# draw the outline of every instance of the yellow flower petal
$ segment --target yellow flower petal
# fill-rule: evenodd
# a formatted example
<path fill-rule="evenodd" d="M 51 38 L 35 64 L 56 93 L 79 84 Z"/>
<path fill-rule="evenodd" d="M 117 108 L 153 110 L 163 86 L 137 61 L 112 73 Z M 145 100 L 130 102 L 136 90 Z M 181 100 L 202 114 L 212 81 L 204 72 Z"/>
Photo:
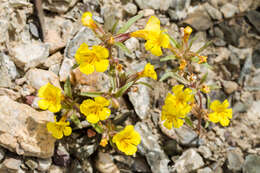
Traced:
<path fill-rule="evenodd" d="M 85 74 L 88 75 L 94 72 L 95 70 L 94 65 L 85 63 L 82 63 L 80 66 L 80 71 Z"/>
<path fill-rule="evenodd" d="M 108 108 L 103 108 L 101 112 L 99 112 L 99 116 L 100 120 L 106 120 L 109 116 L 111 114 L 111 110 Z"/>
<path fill-rule="evenodd" d="M 92 113 L 93 114 L 88 114 L 87 117 L 87 121 L 94 124 L 98 122 L 99 120 L 99 116 L 96 115 Z"/>
<path fill-rule="evenodd" d="M 220 119 L 217 113 L 213 112 L 214 113 L 211 113 L 208 115 L 209 119 L 211 122 L 215 123 L 219 122 L 219 118 Z"/>
<path fill-rule="evenodd" d="M 148 21 L 145 27 L 145 30 L 160 30 L 160 21 L 157 17 L 153 16 L 151 16 Z"/>
<path fill-rule="evenodd" d="M 50 104 L 50 102 L 44 99 L 42 99 L 38 101 L 38 105 L 40 109 L 44 110 L 48 109 L 48 108 Z"/>
<path fill-rule="evenodd" d="M 97 72 L 105 72 L 108 68 L 109 64 L 109 60 L 102 60 L 95 62 L 95 64 L 94 65 Z"/>
<path fill-rule="evenodd" d="M 132 155 L 137 152 L 137 147 L 135 145 L 129 144 L 125 146 L 127 147 L 124 148 L 124 153 L 127 155 Z"/>
<path fill-rule="evenodd" d="M 48 110 L 54 113 L 59 112 L 61 108 L 61 104 L 59 103 L 57 104 L 53 105 L 55 104 L 53 104 L 49 106 Z"/>
<path fill-rule="evenodd" d="M 173 124 L 174 128 L 180 128 L 183 124 L 184 123 L 182 119 L 175 119 L 177 118 L 173 119 Z"/>
<path fill-rule="evenodd" d="M 105 59 L 108 58 L 109 54 L 108 48 L 107 50 L 105 47 L 104 47 L 97 45 L 96 45 L 92 47 L 93 52 L 95 52 L 97 57 L 101 59 Z"/>
<path fill-rule="evenodd" d="M 64 135 L 67 136 L 71 135 L 72 131 L 71 127 L 65 127 L 63 131 Z"/>
<path fill-rule="evenodd" d="M 224 117 L 220 119 L 220 124 L 223 126 L 228 126 L 229 124 L 229 119 L 226 117 Z"/>

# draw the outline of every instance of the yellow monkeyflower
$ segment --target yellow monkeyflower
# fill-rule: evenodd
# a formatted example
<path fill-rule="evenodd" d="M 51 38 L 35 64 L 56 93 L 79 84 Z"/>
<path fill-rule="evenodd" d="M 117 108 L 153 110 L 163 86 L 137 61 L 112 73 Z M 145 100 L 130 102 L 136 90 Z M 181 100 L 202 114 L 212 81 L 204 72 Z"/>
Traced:
<path fill-rule="evenodd" d="M 229 107 L 229 103 L 226 99 L 222 104 L 219 100 L 216 100 L 211 103 L 210 108 L 213 112 L 208 115 L 210 121 L 214 122 L 212 123 L 216 123 L 221 122 L 219 123 L 223 126 L 228 126 L 229 124 L 230 119 L 232 119 L 232 109 L 227 107 Z"/>
<path fill-rule="evenodd" d="M 70 123 L 68 122 L 69 121 L 65 122 L 65 117 L 62 117 L 57 123 L 56 119 L 56 115 L 54 118 L 54 122 L 48 122 L 47 125 L 47 129 L 53 136 L 54 137 L 57 139 L 60 139 L 64 136 L 62 135 L 69 136 L 71 134 L 72 130 L 70 126 L 69 127 Z"/>
<path fill-rule="evenodd" d="M 198 64 L 205 63 L 207 62 L 207 56 L 199 56 L 199 60 Z"/>
<path fill-rule="evenodd" d="M 180 63 L 179 69 L 181 70 L 185 70 L 184 69 L 187 65 L 187 64 L 186 60 L 182 59 Z"/>
<path fill-rule="evenodd" d="M 207 94 L 208 93 L 210 92 L 210 89 L 207 85 L 203 84 L 201 90 L 202 92 Z"/>
<path fill-rule="evenodd" d="M 95 22 L 92 18 L 92 13 L 90 12 L 87 12 L 83 13 L 81 20 L 81 21 L 83 25 L 88 27 L 94 30 L 96 27 L 97 29 L 97 26 Z"/>
<path fill-rule="evenodd" d="M 194 94 L 192 94 L 192 90 L 189 88 L 187 88 L 183 90 L 184 86 L 182 85 L 177 85 L 172 88 L 172 91 L 174 94 L 172 98 L 176 103 L 177 105 L 181 105 L 182 106 L 186 109 L 187 109 L 187 113 L 191 110 L 191 106 L 190 105 L 194 100 Z"/>
<path fill-rule="evenodd" d="M 157 80 L 157 75 L 154 69 L 154 66 L 149 63 L 147 63 L 144 68 L 144 69 L 141 73 L 140 77 L 149 77 L 155 80 Z"/>
<path fill-rule="evenodd" d="M 41 87 L 38 92 L 38 97 L 42 98 L 38 101 L 38 105 L 41 109 L 45 110 L 49 109 L 48 110 L 55 113 L 56 112 L 60 111 L 61 107 L 61 101 L 63 97 L 62 93 L 60 88 L 56 87 L 49 83 L 47 83 L 47 84 Z"/>
<path fill-rule="evenodd" d="M 99 97 L 95 97 L 94 100 L 90 99 L 84 100 L 82 104 L 80 105 L 80 109 L 81 113 L 83 113 L 86 117 L 87 121 L 94 124 L 101 120 L 104 120 L 108 118 L 111 113 L 110 109 L 106 107 L 111 103 L 107 99 L 101 96 L 97 96 Z"/>
<path fill-rule="evenodd" d="M 140 144 L 141 140 L 140 134 L 134 130 L 134 126 L 132 125 L 127 125 L 122 131 L 113 136 L 113 140 L 112 138 L 113 143 L 115 143 L 118 149 L 123 152 L 127 155 L 133 155 L 137 150 L 137 145 Z"/>
<path fill-rule="evenodd" d="M 93 46 L 92 49 L 89 49 L 87 44 L 85 43 L 83 43 L 79 48 L 76 53 L 75 56 L 76 61 L 79 65 L 80 70 L 82 73 L 87 74 L 87 75 L 92 73 L 96 70 L 98 72 L 102 72 L 106 71 L 109 65 L 109 60 L 107 59 L 109 55 L 109 51 L 104 47 L 97 45 Z"/>
<path fill-rule="evenodd" d="M 168 48 L 170 43 L 169 38 L 167 34 L 166 35 L 164 30 L 163 32 L 160 28 L 160 21 L 157 17 L 153 16 L 151 16 L 148 21 L 146 25 L 145 29 L 136 31 L 132 33 L 131 34 L 132 37 L 139 37 L 144 39 L 148 41 L 145 44 L 145 46 L 146 50 L 151 51 L 151 53 L 157 56 L 161 56 L 162 54 L 162 52 L 161 47 L 166 48 Z"/>
<path fill-rule="evenodd" d="M 185 27 L 184 31 L 184 35 L 183 39 L 185 43 L 187 43 L 192 32 L 192 28 L 188 26 L 186 27 Z"/>
<path fill-rule="evenodd" d="M 106 147 L 108 143 L 108 140 L 106 138 L 102 138 L 100 142 L 100 144 L 102 147 Z"/>

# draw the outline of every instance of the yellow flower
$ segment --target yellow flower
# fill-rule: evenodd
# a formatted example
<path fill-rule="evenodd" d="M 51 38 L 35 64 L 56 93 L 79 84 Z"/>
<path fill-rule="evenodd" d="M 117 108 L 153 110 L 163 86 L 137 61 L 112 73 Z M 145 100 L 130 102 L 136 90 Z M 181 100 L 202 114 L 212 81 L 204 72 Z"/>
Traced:
<path fill-rule="evenodd" d="M 57 122 L 56 119 L 56 115 L 54 118 L 54 122 L 48 122 L 47 125 L 47 129 L 53 136 L 54 137 L 57 139 L 61 139 L 63 137 L 63 133 L 65 136 L 69 136 L 71 134 L 72 130 L 70 126 L 69 127 L 70 123 L 69 122 L 65 122 L 64 116 L 62 119 L 61 117 L 61 120 Z"/>
<path fill-rule="evenodd" d="M 207 62 L 207 56 L 199 56 L 199 60 L 198 64 L 205 63 Z"/>
<path fill-rule="evenodd" d="M 182 70 L 187 66 L 187 63 L 183 58 L 180 63 L 179 69 Z"/>
<path fill-rule="evenodd" d="M 154 66 L 149 63 L 147 63 L 144 68 L 144 69 L 141 73 L 140 77 L 149 77 L 155 80 L 157 80 L 157 75 L 154 69 Z"/>
<path fill-rule="evenodd" d="M 201 90 L 202 92 L 207 94 L 208 93 L 210 92 L 210 89 L 207 85 L 203 84 Z"/>
<path fill-rule="evenodd" d="M 108 118 L 111 113 L 110 109 L 106 107 L 111 103 L 107 99 L 101 96 L 98 96 L 97 98 L 96 96 L 94 100 L 90 99 L 84 100 L 82 104 L 80 105 L 80 109 L 81 113 L 83 113 L 86 117 L 87 121 L 94 124 L 101 120 L 104 120 Z"/>
<path fill-rule="evenodd" d="M 192 104 L 194 100 L 194 96 L 191 89 L 187 88 L 183 91 L 184 86 L 182 85 L 177 85 L 172 88 L 172 93 L 173 91 L 174 95 L 169 92 L 165 100 L 165 104 L 162 108 L 162 113 L 161 120 L 164 121 L 164 126 L 169 129 L 171 129 L 173 125 L 175 127 L 173 128 L 178 128 L 182 126 L 183 124 L 183 117 L 184 119 L 189 112 L 190 112 L 192 108 L 191 104 Z"/>
<path fill-rule="evenodd" d="M 139 37 L 144 39 L 148 41 L 145 44 L 145 46 L 146 50 L 151 51 L 151 53 L 157 56 L 161 56 L 162 54 L 162 52 L 161 47 L 166 48 L 170 47 L 169 46 L 169 36 L 164 33 L 165 31 L 160 30 L 160 20 L 154 16 L 151 16 L 146 25 L 145 29 L 136 31 L 132 33 L 131 34 L 132 37 Z"/>
<path fill-rule="evenodd" d="M 96 70 L 98 72 L 102 72 L 106 71 L 109 65 L 109 60 L 107 59 L 109 55 L 109 53 L 107 49 L 101 46 L 97 45 L 93 46 L 92 49 L 89 49 L 87 44 L 85 43 L 83 43 L 79 48 L 76 53 L 75 55 L 76 61 L 79 65 L 80 71 L 83 73 L 87 74 L 87 75 L 92 73 Z"/>
<path fill-rule="evenodd" d="M 141 140 L 140 134 L 133 129 L 135 128 L 131 125 L 127 125 L 122 131 L 113 136 L 113 140 L 112 138 L 113 143 L 115 143 L 118 149 L 123 152 L 127 155 L 133 155 L 137 150 L 137 145 L 140 144 Z"/>
<path fill-rule="evenodd" d="M 38 105 L 41 109 L 45 110 L 49 109 L 48 110 L 55 113 L 56 112 L 60 111 L 61 107 L 62 93 L 60 88 L 56 87 L 49 83 L 47 83 L 47 84 L 41 87 L 38 92 L 38 97 L 43 98 L 38 101 Z"/>
<path fill-rule="evenodd" d="M 97 26 L 95 22 L 92 18 L 92 13 L 90 12 L 87 12 L 83 13 L 81 20 L 81 21 L 83 25 L 88 27 L 94 30 L 96 27 L 97 29 Z"/>
<path fill-rule="evenodd" d="M 107 147 L 105 146 L 109 143 L 108 142 L 106 138 L 102 138 L 100 142 L 100 145 L 103 147 Z"/>
<path fill-rule="evenodd" d="M 185 43 L 187 43 L 189 39 L 189 37 L 192 32 L 192 28 L 188 26 L 186 28 L 185 26 L 184 33 L 184 37 L 183 38 Z"/>
<path fill-rule="evenodd" d="M 232 119 L 232 110 L 230 107 L 228 110 L 229 104 L 227 100 L 226 100 L 222 103 L 218 100 L 216 100 L 211 103 L 210 108 L 213 112 L 208 115 L 210 121 L 214 122 L 212 123 L 216 123 L 221 122 L 219 123 L 223 126 L 228 126 L 229 124 L 230 119 Z"/>

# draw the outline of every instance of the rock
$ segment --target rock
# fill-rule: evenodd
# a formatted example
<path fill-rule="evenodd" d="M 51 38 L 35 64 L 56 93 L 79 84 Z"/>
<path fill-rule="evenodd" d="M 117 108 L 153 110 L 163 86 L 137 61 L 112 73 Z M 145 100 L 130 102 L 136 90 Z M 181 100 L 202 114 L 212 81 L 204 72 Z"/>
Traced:
<path fill-rule="evenodd" d="M 64 54 L 64 58 L 67 58 L 74 59 L 74 56 L 77 50 L 83 42 L 84 43 L 85 43 L 90 47 L 94 45 L 97 45 L 101 43 L 101 41 L 97 38 L 92 30 L 86 27 L 82 27 L 75 37 L 70 40 L 67 44 Z"/>
<path fill-rule="evenodd" d="M 214 173 L 211 168 L 207 167 L 200 169 L 196 172 L 199 173 Z"/>
<path fill-rule="evenodd" d="M 205 10 L 201 9 L 199 9 L 197 10 L 190 14 L 189 13 L 188 17 L 182 22 L 189 25 L 193 28 L 199 31 L 204 31 L 210 28 L 213 24 L 210 18 Z"/>
<path fill-rule="evenodd" d="M 150 107 L 150 98 L 149 89 L 148 87 L 141 84 L 139 84 L 138 86 L 137 84 L 138 90 L 136 91 L 132 91 L 128 92 L 128 95 L 130 100 L 133 105 L 136 112 L 140 119 L 144 119 L 147 118 Z M 148 83 L 147 82 L 149 81 L 145 78 L 143 78 L 137 81 L 142 82 L 140 81 Z"/>
<path fill-rule="evenodd" d="M 29 85 L 38 90 L 40 87 L 48 83 L 49 82 L 55 86 L 61 88 L 60 85 L 58 76 L 52 72 L 40 69 L 30 69 L 25 75 L 25 76 L 27 80 L 28 85 Z"/>
<path fill-rule="evenodd" d="M 31 22 L 29 24 L 29 28 L 30 32 L 32 35 L 33 36 L 36 38 L 39 38 L 40 36 L 40 34 L 37 27 L 35 23 Z"/>
<path fill-rule="evenodd" d="M 10 50 L 11 55 L 14 62 L 17 66 L 26 70 L 30 68 L 35 67 L 39 65 L 45 61 L 49 54 L 49 47 L 47 44 L 41 43 L 25 43 L 23 44 L 19 44 Z"/>
<path fill-rule="evenodd" d="M 133 37 L 129 39 L 124 42 L 126 47 L 132 52 L 136 51 L 136 50 L 140 49 L 140 45 L 139 40 Z"/>
<path fill-rule="evenodd" d="M 253 4 L 254 0 L 245 0 L 247 1 L 243 0 L 239 0 L 239 2 L 238 3 L 240 12 L 244 12 L 248 10 L 252 4 Z"/>
<path fill-rule="evenodd" d="M 208 147 L 204 146 L 200 146 L 198 149 L 198 151 L 204 158 L 208 159 L 212 156 L 212 152 L 211 151 Z"/>
<path fill-rule="evenodd" d="M 220 47 L 215 49 L 215 54 L 216 52 L 217 56 L 214 60 L 215 63 L 219 63 L 225 60 L 229 60 L 228 59 L 231 53 L 227 48 L 224 47 Z"/>
<path fill-rule="evenodd" d="M 141 136 L 141 144 L 138 145 L 138 152 L 145 156 L 147 161 L 150 166 L 151 170 L 156 173 L 169 173 L 168 166 L 167 166 L 169 161 L 168 157 L 165 154 L 158 143 L 158 140 L 156 136 L 152 134 L 151 129 L 144 123 L 139 122 L 135 125 L 135 129 Z"/>
<path fill-rule="evenodd" d="M 223 14 L 225 18 L 230 18 L 234 16 L 235 14 L 239 12 L 238 7 L 237 7 L 230 3 L 227 3 L 221 7 L 220 10 Z"/>
<path fill-rule="evenodd" d="M 243 173 L 258 173 L 260 169 L 260 157 L 259 155 L 255 155 L 251 154 L 247 156 L 246 155 L 245 161 L 243 167 Z"/>
<path fill-rule="evenodd" d="M 132 16 L 136 14 L 137 13 L 137 9 L 136 5 L 130 2 L 128 3 L 125 5 L 124 4 L 124 8 L 123 6 L 125 12 L 130 16 Z"/>
<path fill-rule="evenodd" d="M 3 61 L 3 59 L 0 59 L 0 87 L 12 87 L 12 80 L 7 68 Z M 1 57 L 1 53 L 0 55 Z"/>
<path fill-rule="evenodd" d="M 40 171 L 45 171 L 49 170 L 50 167 L 52 163 L 52 159 L 50 158 L 46 159 L 37 159 L 38 161 L 38 168 L 36 168 Z"/>
<path fill-rule="evenodd" d="M 55 53 L 46 59 L 46 60 L 43 65 L 48 68 L 49 68 L 54 65 L 57 64 L 59 64 L 60 65 L 63 58 L 62 54 L 60 52 L 56 52 L 58 53 Z"/>
<path fill-rule="evenodd" d="M 163 146 L 163 148 L 165 152 L 168 156 L 172 156 L 177 155 L 182 153 L 182 149 L 178 144 L 176 140 L 169 140 L 168 142 L 167 140 Z"/>
<path fill-rule="evenodd" d="M 238 89 L 238 84 L 236 82 L 230 81 L 223 81 L 222 84 L 224 87 L 224 91 L 228 94 L 230 94 L 234 92 Z"/>
<path fill-rule="evenodd" d="M 68 151 L 67 150 L 66 145 L 65 145 L 61 143 L 59 143 L 55 151 L 54 158 L 53 156 L 53 161 L 56 165 L 64 167 L 68 166 L 71 160 L 70 159 L 70 155 Z"/>
<path fill-rule="evenodd" d="M 240 49 L 235 47 L 231 45 L 228 46 L 228 47 L 231 51 L 231 53 L 235 54 L 235 56 L 239 58 L 241 60 L 245 60 L 248 56 L 252 56 L 252 48 L 244 48 Z"/>
<path fill-rule="evenodd" d="M 144 0 L 135 0 L 135 2 L 141 10 L 142 9 L 151 9 L 149 8 L 157 10 L 159 9 L 164 11 L 168 11 L 166 10 L 170 7 L 171 3 L 171 0 L 152 0 L 148 1 Z"/>
<path fill-rule="evenodd" d="M 29 167 L 30 170 L 35 170 L 38 166 L 38 164 L 35 160 L 29 159 L 26 161 L 25 160 L 25 164 Z"/>
<path fill-rule="evenodd" d="M 145 10 L 140 10 L 139 13 L 140 15 L 141 13 L 145 16 L 143 17 L 148 17 L 154 15 L 155 13 L 156 12 L 152 9 L 143 9 Z"/>
<path fill-rule="evenodd" d="M 74 59 L 64 58 L 64 59 L 60 68 L 59 74 L 60 80 L 61 81 L 63 82 L 67 80 L 67 79 L 70 75 L 71 71 L 72 68 L 75 63 L 75 60 Z"/>
<path fill-rule="evenodd" d="M 186 150 L 175 163 L 174 166 L 175 169 L 174 170 L 178 172 L 176 173 L 190 173 L 188 172 L 194 171 L 204 166 L 204 163 L 202 158 L 195 150 L 191 148 L 191 149 Z"/>
<path fill-rule="evenodd" d="M 235 149 L 229 149 L 227 152 L 227 165 L 228 169 L 232 171 L 233 172 L 237 172 L 241 170 L 242 168 L 242 166 L 244 162 L 243 155 L 242 151 L 238 148 L 233 148 Z"/>
<path fill-rule="evenodd" d="M 71 173 L 93 173 L 93 169 L 89 161 L 88 160 L 84 160 L 83 163 L 76 159 L 74 159 L 71 164 L 71 168 L 70 166 L 69 171 Z"/>
<path fill-rule="evenodd" d="M 259 23 L 260 13 L 258 11 L 252 10 L 253 11 L 249 11 L 246 16 L 250 23 L 254 26 L 258 33 L 260 33 L 260 21 Z"/>
<path fill-rule="evenodd" d="M 10 158 L 6 158 L 2 164 L 0 168 L 0 172 L 16 173 L 20 173 L 20 171 L 22 171 L 20 167 L 20 166 L 22 163 L 22 161 L 18 159 L 14 158 L 12 158 L 8 157 Z"/>
<path fill-rule="evenodd" d="M 102 173 L 120 173 L 120 171 L 117 167 L 113 161 L 113 157 L 109 154 L 108 153 L 98 152 L 98 157 L 95 163 L 97 169 Z"/>
<path fill-rule="evenodd" d="M 56 1 L 48 0 L 44 0 L 42 5 L 45 10 L 49 10 L 49 11 L 58 13 L 62 14 L 66 12 L 78 2 L 78 0 L 72 0 Z"/>
<path fill-rule="evenodd" d="M 11 60 L 9 56 L 5 55 L 4 53 L 0 53 L 0 57 L 1 65 L 2 69 L 6 69 L 8 74 L 7 74 L 10 78 L 12 80 L 17 79 L 15 78 L 19 77 L 19 75 L 18 70 L 17 70 L 15 65 L 13 61 Z"/>
<path fill-rule="evenodd" d="M 219 24 L 219 26 L 224 33 L 224 39 L 228 44 L 232 44 L 233 45 L 238 46 L 239 42 L 239 38 L 241 37 L 241 26 L 239 25 L 230 25 L 226 22 L 223 22 Z"/>
<path fill-rule="evenodd" d="M 1 164 L 4 159 L 5 157 L 5 152 L 4 148 L 0 147 L 0 162 Z"/>
<path fill-rule="evenodd" d="M 48 132 L 46 128 L 46 123 L 53 120 L 53 114 L 47 111 L 38 112 L 29 106 L 24 104 L 19 103 L 12 100 L 6 96 L 0 96 L 0 133 L 1 131 L 0 140 L 0 145 L 8 149 L 13 152 L 16 152 L 18 155 L 31 156 L 42 158 L 48 158 L 52 156 L 54 151 L 54 147 L 55 139 Z"/>
<path fill-rule="evenodd" d="M 255 68 L 259 69 L 260 67 L 260 45 L 259 43 L 256 47 L 256 48 L 253 53 L 252 60 L 255 67 Z"/>
<path fill-rule="evenodd" d="M 58 166 L 52 165 L 51 166 L 48 172 L 49 173 L 63 173 L 66 171 L 62 168 Z"/>
<path fill-rule="evenodd" d="M 250 75 L 250 72 L 251 74 L 253 64 L 252 59 L 252 53 L 253 52 L 248 52 L 248 55 L 242 68 L 238 82 L 239 84 L 243 84 L 241 83 L 246 81 L 243 80 L 247 77 L 246 76 Z M 252 51 L 252 49 L 250 50 Z"/>
<path fill-rule="evenodd" d="M 204 6 L 204 8 L 213 20 L 222 20 L 222 15 L 220 11 L 217 11 L 219 10 L 215 8 L 208 3 L 205 3 Z"/>

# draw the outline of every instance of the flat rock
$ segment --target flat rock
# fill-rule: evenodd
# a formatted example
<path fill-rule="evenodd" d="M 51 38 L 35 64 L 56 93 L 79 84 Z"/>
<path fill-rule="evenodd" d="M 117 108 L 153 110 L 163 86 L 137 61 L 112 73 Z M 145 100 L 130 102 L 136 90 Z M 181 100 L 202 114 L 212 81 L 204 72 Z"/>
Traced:
<path fill-rule="evenodd" d="M 25 76 L 27 80 L 28 85 L 29 85 L 38 90 L 40 87 L 48 83 L 49 82 L 58 87 L 60 87 L 59 79 L 57 75 L 54 73 L 50 71 L 39 69 L 32 69 L 28 71 Z"/>
<path fill-rule="evenodd" d="M 220 11 L 212 6 L 208 3 L 205 3 L 204 6 L 205 9 L 213 20 L 222 20 L 222 15 Z"/>
<path fill-rule="evenodd" d="M 145 156 L 148 163 L 149 164 L 152 171 L 152 172 L 157 173 L 169 173 L 168 166 L 169 159 L 168 158 L 158 143 L 158 141 L 157 137 L 153 134 L 152 133 L 150 128 L 144 123 L 139 122 L 135 125 L 135 129 L 141 136 L 141 144 L 138 145 L 138 152 Z"/>
<path fill-rule="evenodd" d="M 227 3 L 221 7 L 220 10 L 223 14 L 225 18 L 230 18 L 234 16 L 235 14 L 239 12 L 238 6 L 237 8 L 235 5 L 234 5 L 230 3 Z"/>
<path fill-rule="evenodd" d="M 260 167 L 260 157 L 259 155 L 255 155 L 251 154 L 247 156 L 246 157 L 245 162 L 243 166 L 243 173 L 259 173 Z"/>
<path fill-rule="evenodd" d="M 20 167 L 20 166 L 22 163 L 22 161 L 18 159 L 14 158 L 9 158 L 11 157 L 7 158 L 6 158 L 0 168 L 0 172 L 20 173 L 20 171 L 22 171 Z"/>
<path fill-rule="evenodd" d="M 53 120 L 53 114 L 47 111 L 39 112 L 27 105 L 16 102 L 12 100 L 6 96 L 0 96 L 0 145 L 8 149 L 13 152 L 16 152 L 18 155 L 31 156 L 42 158 L 48 158 L 52 156 L 54 151 L 54 147 L 55 139 L 48 132 L 46 128 L 46 123 Z"/>
<path fill-rule="evenodd" d="M 156 9 L 154 10 L 160 9 L 165 11 L 169 8 L 171 4 L 171 0 L 148 0 L 150 1 L 144 0 L 135 0 L 136 3 L 140 9 Z"/>
<path fill-rule="evenodd" d="M 11 48 L 10 52 L 12 56 L 12 58 L 14 62 L 18 67 L 23 68 L 26 70 L 29 68 L 35 67 L 44 62 L 48 56 L 49 54 L 49 47 L 47 44 L 41 43 L 28 43 L 24 44 L 20 44 L 16 45 L 12 48 Z"/>
<path fill-rule="evenodd" d="M 242 168 L 242 166 L 244 162 L 243 154 L 241 150 L 238 148 L 232 148 L 227 151 L 227 160 L 228 164 L 227 165 L 228 169 L 234 172 L 237 172 L 241 170 Z"/>
<path fill-rule="evenodd" d="M 43 7 L 45 10 L 49 10 L 49 11 L 58 13 L 62 14 L 69 10 L 72 7 L 79 1 L 77 0 L 70 0 L 56 1 L 48 0 L 44 0 L 43 3 Z"/>
<path fill-rule="evenodd" d="M 174 167 L 176 172 L 179 173 L 191 173 L 189 172 L 194 171 L 203 166 L 204 166 L 204 162 L 202 158 L 196 151 L 197 150 L 191 149 L 189 149 L 185 151 L 175 163 Z"/>
<path fill-rule="evenodd" d="M 246 16 L 251 24 L 253 25 L 258 32 L 259 34 L 260 32 L 260 13 L 257 11 L 252 10 L 251 12 L 250 10 Z"/>

